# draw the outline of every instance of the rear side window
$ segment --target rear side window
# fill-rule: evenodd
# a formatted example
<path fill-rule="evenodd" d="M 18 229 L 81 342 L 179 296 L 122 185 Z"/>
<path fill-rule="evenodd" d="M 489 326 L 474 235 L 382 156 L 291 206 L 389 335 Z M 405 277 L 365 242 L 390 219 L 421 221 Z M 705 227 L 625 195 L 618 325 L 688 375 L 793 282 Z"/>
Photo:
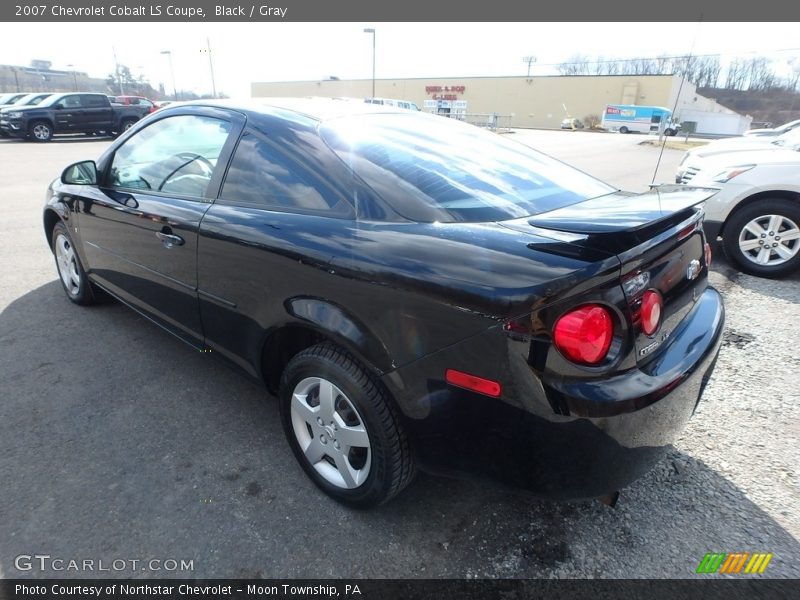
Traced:
<path fill-rule="evenodd" d="M 107 182 L 112 187 L 165 193 L 178 196 L 205 197 L 219 157 L 231 130 L 231 124 L 221 119 L 195 115 L 180 115 L 155 121 L 131 137 L 115 152 Z"/>
<path fill-rule="evenodd" d="M 580 171 L 525 146 L 474 126 L 438 116 L 406 113 L 402 114 L 372 114 L 332 119 L 321 127 L 322 137 L 353 170 L 400 214 L 412 220 L 427 222 L 483 222 L 508 220 L 537 214 L 614 192 L 614 188 Z"/>
<path fill-rule="evenodd" d="M 221 199 L 226 202 L 247 205 L 285 212 L 315 213 L 332 216 L 350 215 L 350 206 L 320 181 L 319 177 L 284 155 L 275 145 L 255 133 L 246 132 L 239 142 L 229 167 L 221 193 Z"/>
<path fill-rule="evenodd" d="M 106 98 L 102 96 L 98 95 L 83 95 L 81 98 L 81 103 L 83 107 L 90 108 L 94 108 L 103 107 L 107 106 Z"/>

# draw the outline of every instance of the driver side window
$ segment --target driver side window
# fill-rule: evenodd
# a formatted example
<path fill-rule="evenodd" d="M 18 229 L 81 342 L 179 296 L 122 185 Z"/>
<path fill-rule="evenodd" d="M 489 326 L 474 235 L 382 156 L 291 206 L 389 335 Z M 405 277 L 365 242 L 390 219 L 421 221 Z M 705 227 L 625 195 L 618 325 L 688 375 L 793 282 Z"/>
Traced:
<path fill-rule="evenodd" d="M 206 194 L 216 164 L 231 130 L 231 124 L 220 119 L 195 115 L 181 115 L 162 119 L 141 130 L 123 144 L 115 153 L 107 182 L 109 186 L 120 189 L 159 192 L 173 195 L 203 198 Z"/>

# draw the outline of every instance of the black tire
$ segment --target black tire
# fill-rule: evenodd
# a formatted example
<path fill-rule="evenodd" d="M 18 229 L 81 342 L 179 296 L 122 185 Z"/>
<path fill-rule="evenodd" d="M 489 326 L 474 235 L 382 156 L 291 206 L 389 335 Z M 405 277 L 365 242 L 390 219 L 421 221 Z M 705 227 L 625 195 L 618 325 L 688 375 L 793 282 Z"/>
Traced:
<path fill-rule="evenodd" d="M 792 228 L 800 228 L 800 203 L 784 199 L 775 198 L 759 200 L 744 207 L 732 214 L 725 223 L 723 231 L 723 248 L 727 257 L 744 272 L 756 276 L 771 278 L 778 278 L 786 276 L 800 268 L 800 238 L 789 241 L 780 239 L 780 234 Z M 762 241 L 753 232 L 745 232 L 745 226 L 754 221 L 761 221 L 761 227 L 768 225 L 768 218 L 772 214 L 782 219 L 777 231 L 769 231 L 769 226 L 765 227 L 763 240 L 766 244 L 778 244 L 795 255 L 776 264 L 757 264 L 751 257 L 757 256 L 761 248 L 755 248 L 749 252 L 740 248 L 740 236 L 744 235 L 746 241 Z M 774 250 L 769 256 L 774 261 L 780 258 Z"/>
<path fill-rule="evenodd" d="M 358 508 L 372 507 L 390 500 L 406 487 L 415 473 L 414 463 L 408 440 L 402 427 L 397 409 L 381 384 L 346 351 L 330 343 L 322 343 L 300 352 L 288 363 L 281 377 L 279 393 L 280 412 L 285 434 L 295 456 L 307 474 L 320 489 L 341 503 Z M 370 466 L 365 481 L 356 487 L 349 489 L 335 485 L 322 476 L 305 456 L 294 430 L 291 407 L 293 394 L 298 385 L 309 378 L 323 378 L 337 387 L 356 411 L 355 417 L 365 429 L 369 438 Z M 323 458 L 332 463 L 334 458 Z"/>
<path fill-rule="evenodd" d="M 668 137 L 671 137 L 676 135 L 676 131 L 670 128 L 666 128 L 664 132 L 664 135 Z"/>
<path fill-rule="evenodd" d="M 619 133 L 626 134 L 630 131 L 629 130 L 626 126 L 623 126 L 619 128 Z"/>
<path fill-rule="evenodd" d="M 30 124 L 28 130 L 29 138 L 34 141 L 39 142 L 50 142 L 53 136 L 53 129 L 51 124 L 45 121 L 35 121 Z"/>
<path fill-rule="evenodd" d="M 116 135 L 120 135 L 132 127 L 138 120 L 128 118 L 120 121 L 120 128 Z"/>
<path fill-rule="evenodd" d="M 96 302 L 94 290 L 83 268 L 68 231 L 64 224 L 60 222 L 54 226 L 51 241 L 51 248 L 55 257 L 57 270 L 59 275 L 59 279 L 66 294 L 70 301 L 80 305 L 90 305 Z M 56 245 L 61 243 L 62 235 L 70 249 L 73 248 L 73 254 L 75 271 L 78 281 L 76 286 L 73 281 L 69 286 L 62 275 L 62 267 L 60 266 L 59 251 Z"/>

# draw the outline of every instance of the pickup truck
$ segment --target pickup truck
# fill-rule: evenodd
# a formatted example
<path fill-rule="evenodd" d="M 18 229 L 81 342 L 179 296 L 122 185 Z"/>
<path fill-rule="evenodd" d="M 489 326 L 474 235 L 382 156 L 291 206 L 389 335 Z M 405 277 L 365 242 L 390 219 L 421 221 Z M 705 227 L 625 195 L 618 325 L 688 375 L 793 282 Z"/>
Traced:
<path fill-rule="evenodd" d="M 117 135 L 130 127 L 147 113 L 147 107 L 111 105 L 106 95 L 94 93 L 64 93 L 52 95 L 36 106 L 10 107 L 0 110 L 0 131 L 10 136 L 33 140 L 39 142 L 49 142 L 54 135 L 80 133 Z"/>

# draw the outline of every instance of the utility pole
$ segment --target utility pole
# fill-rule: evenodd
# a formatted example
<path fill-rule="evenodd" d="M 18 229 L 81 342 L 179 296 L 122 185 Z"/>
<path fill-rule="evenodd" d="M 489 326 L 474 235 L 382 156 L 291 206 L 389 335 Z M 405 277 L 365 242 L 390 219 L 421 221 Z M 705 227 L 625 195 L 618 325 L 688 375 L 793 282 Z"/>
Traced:
<path fill-rule="evenodd" d="M 112 45 L 112 51 L 114 59 L 115 65 L 115 69 L 118 83 L 120 91 L 120 95 L 124 96 L 125 94 L 124 88 L 120 74 L 120 70 L 115 49 Z"/>
<path fill-rule="evenodd" d="M 214 73 L 212 57 L 212 53 L 210 45 L 210 40 L 211 39 L 207 38 L 207 48 L 206 50 L 208 54 L 210 73 L 211 77 L 212 89 L 213 97 L 216 98 L 217 94 L 216 90 Z"/>
<path fill-rule="evenodd" d="M 366 33 L 372 33 L 372 46 L 373 44 L 372 53 L 372 97 L 375 98 L 375 47 L 376 30 L 373 28 L 365 28 L 363 31 Z"/>
<path fill-rule="evenodd" d="M 530 78 L 530 74 L 531 64 L 536 62 L 538 57 L 534 56 L 526 56 L 521 60 L 528 65 L 527 72 L 527 78 Z"/>

